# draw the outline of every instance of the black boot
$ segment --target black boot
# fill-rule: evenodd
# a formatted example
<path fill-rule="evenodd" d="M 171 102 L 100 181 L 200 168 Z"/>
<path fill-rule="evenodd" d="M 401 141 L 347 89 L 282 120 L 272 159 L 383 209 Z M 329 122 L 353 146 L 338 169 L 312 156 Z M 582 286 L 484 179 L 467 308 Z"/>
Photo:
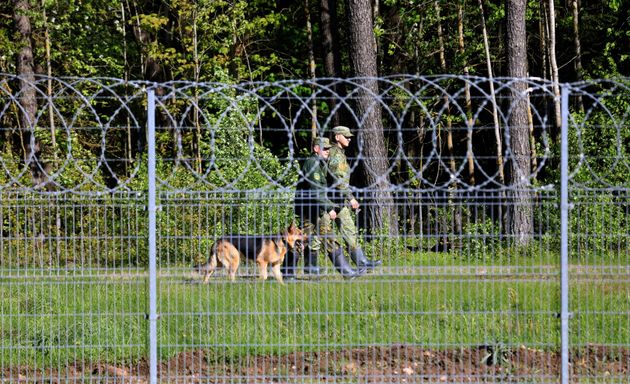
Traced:
<path fill-rule="evenodd" d="M 361 248 L 357 248 L 349 253 L 352 260 L 358 268 L 362 268 L 373 269 L 378 266 L 382 264 L 382 260 L 371 260 L 367 259 L 363 252 Z"/>
<path fill-rule="evenodd" d="M 305 275 L 310 275 L 317 276 L 321 274 L 321 269 L 317 265 L 317 252 L 313 251 L 307 246 L 304 250 L 304 271 L 303 269 Z"/>
<path fill-rule="evenodd" d="M 288 281 L 296 279 L 296 274 L 297 264 L 299 260 L 299 255 L 297 251 L 293 250 L 288 250 L 285 256 L 285 258 L 281 267 L 281 271 L 283 276 L 283 280 Z"/>
<path fill-rule="evenodd" d="M 352 279 L 362 275 L 365 273 L 365 269 L 358 268 L 358 270 L 354 270 L 347 261 L 344 256 L 342 248 L 338 248 L 328 254 L 331 261 L 337 270 L 344 278 L 348 279 Z"/>

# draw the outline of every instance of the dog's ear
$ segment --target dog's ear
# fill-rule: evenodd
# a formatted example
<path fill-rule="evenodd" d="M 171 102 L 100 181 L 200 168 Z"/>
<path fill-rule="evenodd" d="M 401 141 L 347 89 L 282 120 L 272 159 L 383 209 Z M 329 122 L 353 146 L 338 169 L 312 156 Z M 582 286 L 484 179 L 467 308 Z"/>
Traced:
<path fill-rule="evenodd" d="M 295 232 L 296 228 L 297 229 L 294 222 L 292 222 L 289 227 L 288 230 L 290 232 Z"/>

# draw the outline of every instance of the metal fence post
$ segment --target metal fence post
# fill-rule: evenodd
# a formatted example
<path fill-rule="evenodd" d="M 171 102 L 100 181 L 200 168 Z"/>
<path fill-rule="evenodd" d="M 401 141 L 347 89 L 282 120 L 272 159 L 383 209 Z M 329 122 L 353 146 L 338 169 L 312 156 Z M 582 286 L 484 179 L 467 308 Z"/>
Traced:
<path fill-rule="evenodd" d="M 155 134 L 155 91 L 151 87 L 148 91 L 148 105 L 147 109 L 148 135 L 147 139 L 148 143 L 148 221 L 149 279 L 149 376 L 150 384 L 157 384 L 157 290 L 156 285 L 157 281 L 156 248 L 156 190 L 155 171 L 156 165 Z"/>
<path fill-rule="evenodd" d="M 569 384 L 569 379 L 569 307 L 568 254 L 568 214 L 570 206 L 568 199 L 568 118 L 569 113 L 568 106 L 569 90 L 567 85 L 562 85 L 561 102 L 562 117 L 561 128 L 561 151 L 560 155 L 561 171 L 560 213 L 561 217 L 561 380 L 562 384 Z"/>

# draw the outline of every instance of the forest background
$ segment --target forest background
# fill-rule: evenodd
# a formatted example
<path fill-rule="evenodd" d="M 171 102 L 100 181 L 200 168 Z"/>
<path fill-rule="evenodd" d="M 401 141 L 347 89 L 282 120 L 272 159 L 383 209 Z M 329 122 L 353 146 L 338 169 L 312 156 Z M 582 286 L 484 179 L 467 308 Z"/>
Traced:
<path fill-rule="evenodd" d="M 361 3 L 369 3 L 372 16 L 379 75 L 404 74 L 430 75 L 447 73 L 487 76 L 490 68 L 494 76 L 507 76 L 506 37 L 506 4 L 519 2 L 485 1 L 425 1 L 403 0 L 362 1 L 314 0 L 292 1 L 274 0 L 227 1 L 221 0 L 194 1 L 180 0 L 143 1 L 125 0 L 15 0 L 0 3 L 0 73 L 15 73 L 19 72 L 18 55 L 28 45 L 33 51 L 33 72 L 55 76 L 109 77 L 133 80 L 248 81 L 354 76 L 349 56 L 349 13 Z M 533 1 L 526 2 L 527 63 L 529 76 L 552 80 L 554 60 L 561 83 L 584 79 L 626 77 L 630 71 L 630 5 L 622 0 L 595 0 Z M 487 35 L 487 52 L 483 36 Z"/>

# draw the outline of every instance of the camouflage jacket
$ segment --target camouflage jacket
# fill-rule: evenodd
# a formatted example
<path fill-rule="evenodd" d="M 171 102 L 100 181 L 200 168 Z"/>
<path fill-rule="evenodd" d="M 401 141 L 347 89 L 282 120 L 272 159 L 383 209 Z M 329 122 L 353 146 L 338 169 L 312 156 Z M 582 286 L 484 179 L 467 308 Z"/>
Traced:
<path fill-rule="evenodd" d="M 344 150 L 336 146 L 330 148 L 328 160 L 328 171 L 330 179 L 329 182 L 334 191 L 334 200 L 345 203 L 353 199 L 354 199 L 350 186 L 350 168 Z"/>
<path fill-rule="evenodd" d="M 298 185 L 296 192 L 296 211 L 300 217 L 307 218 L 317 217 L 338 207 L 327 197 L 327 171 L 325 162 L 315 155 L 308 158 L 302 166 L 302 171 L 305 179 Z"/>

